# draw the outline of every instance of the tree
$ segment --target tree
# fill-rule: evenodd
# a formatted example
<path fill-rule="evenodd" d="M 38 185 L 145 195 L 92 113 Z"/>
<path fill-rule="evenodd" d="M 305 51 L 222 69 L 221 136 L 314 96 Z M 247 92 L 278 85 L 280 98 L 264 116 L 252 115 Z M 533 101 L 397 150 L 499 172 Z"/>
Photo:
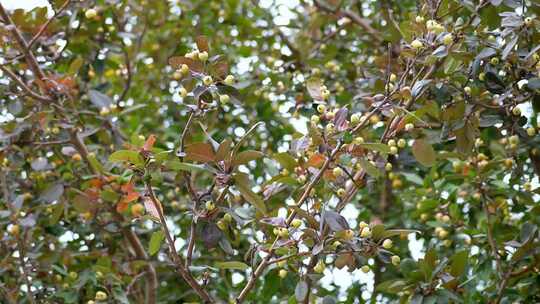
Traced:
<path fill-rule="evenodd" d="M 439 303 L 530 303 L 540 301 L 539 176 L 540 46 L 540 4 L 536 1 L 409 1 L 301 0 L 287 11 L 283 2 L 267 4 L 256 1 L 61 1 L 29 11 L 0 9 L 1 54 L 0 181 L 2 186 L 0 294 L 5 303 L 174 303 L 178 302 L 233 303 L 382 303 L 386 302 Z M 322 279 L 339 269 L 371 274 L 371 284 L 355 282 L 345 289 Z M 424 240 L 420 248 L 413 248 L 414 259 L 408 242 L 412 239 Z M 290 19 L 284 24 L 278 15 L 286 11 Z"/>

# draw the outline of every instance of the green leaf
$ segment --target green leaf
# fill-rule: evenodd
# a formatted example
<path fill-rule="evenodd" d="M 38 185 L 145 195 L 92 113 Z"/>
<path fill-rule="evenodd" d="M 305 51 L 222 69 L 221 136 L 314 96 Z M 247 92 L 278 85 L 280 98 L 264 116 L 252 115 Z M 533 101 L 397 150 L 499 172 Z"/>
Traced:
<path fill-rule="evenodd" d="M 465 270 L 467 264 L 468 256 L 468 251 L 464 250 L 456 253 L 451 257 L 450 274 L 455 277 L 458 277 L 462 275 Z"/>
<path fill-rule="evenodd" d="M 265 155 L 261 152 L 252 150 L 247 150 L 249 151 L 245 151 L 238 153 L 234 159 L 233 164 L 234 166 L 238 166 L 244 164 L 245 164 L 253 160 L 255 160 L 264 156 Z"/>
<path fill-rule="evenodd" d="M 220 269 L 226 269 L 241 270 L 245 270 L 249 268 L 250 267 L 246 264 L 242 262 L 238 261 L 227 261 L 225 262 L 216 262 L 215 267 L 219 268 Z"/>
<path fill-rule="evenodd" d="M 142 166 L 144 162 L 143 158 L 142 157 L 139 153 L 138 151 L 126 150 L 120 150 L 113 153 L 109 156 L 109 161 L 112 162 L 128 162 L 133 164 L 136 166 Z"/>
<path fill-rule="evenodd" d="M 202 171 L 207 171 L 207 170 L 204 166 L 190 163 L 182 162 L 178 160 L 169 160 L 171 161 L 167 161 L 162 165 L 166 168 L 170 170 L 177 171 L 187 171 L 191 172 Z"/>
<path fill-rule="evenodd" d="M 390 153 L 390 149 L 388 145 L 381 143 L 365 143 L 357 145 L 361 147 L 363 147 L 362 148 L 387 154 Z"/>
<path fill-rule="evenodd" d="M 436 161 L 436 154 L 432 146 L 423 139 L 418 139 L 413 143 L 412 150 L 413 154 L 417 160 L 419 162 L 423 165 L 427 167 L 433 166 Z"/>
<path fill-rule="evenodd" d="M 378 168 L 374 166 L 371 162 L 365 159 L 359 159 L 359 163 L 362 168 L 363 169 L 371 176 L 377 178 L 381 176 L 381 173 Z"/>
<path fill-rule="evenodd" d="M 162 230 L 159 230 L 152 233 L 148 249 L 150 255 L 154 255 L 158 252 L 165 237 L 165 236 Z"/>
<path fill-rule="evenodd" d="M 292 157 L 289 153 L 284 152 L 282 153 L 278 153 L 273 155 L 273 159 L 274 159 L 284 168 L 292 172 L 297 165 L 296 159 Z"/>

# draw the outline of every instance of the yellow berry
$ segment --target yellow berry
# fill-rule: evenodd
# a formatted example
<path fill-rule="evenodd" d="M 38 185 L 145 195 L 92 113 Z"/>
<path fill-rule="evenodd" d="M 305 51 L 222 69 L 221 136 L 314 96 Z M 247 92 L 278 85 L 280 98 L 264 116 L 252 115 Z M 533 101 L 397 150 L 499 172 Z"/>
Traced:
<path fill-rule="evenodd" d="M 383 242 L 382 246 L 384 247 L 382 248 L 389 249 L 393 246 L 393 244 L 392 240 L 388 239 L 385 239 Z"/>
<path fill-rule="evenodd" d="M 107 299 L 107 295 L 106 293 L 102 291 L 98 291 L 95 296 L 95 300 L 100 301 L 105 301 Z"/>
<path fill-rule="evenodd" d="M 372 234 L 370 229 L 369 227 L 365 227 L 361 229 L 360 237 L 364 238 L 368 238 L 371 237 Z"/>
<path fill-rule="evenodd" d="M 188 92 L 184 87 L 182 87 L 179 89 L 179 93 L 182 98 L 185 98 L 187 96 Z"/>
<path fill-rule="evenodd" d="M 419 49 L 423 48 L 423 44 L 420 40 L 416 39 L 415 40 L 411 42 L 411 47 L 416 50 L 421 50 Z"/>
<path fill-rule="evenodd" d="M 209 211 L 211 211 L 215 209 L 215 204 L 211 201 L 207 201 L 205 204 L 205 208 Z"/>
<path fill-rule="evenodd" d="M 395 255 L 391 257 L 391 260 L 392 264 L 396 266 L 400 264 L 400 257 L 396 255 Z"/>
<path fill-rule="evenodd" d="M 291 222 L 291 226 L 295 228 L 299 228 L 301 226 L 302 222 L 300 219 L 295 219 Z"/>
<path fill-rule="evenodd" d="M 85 11 L 85 17 L 88 19 L 92 19 L 96 18 L 97 14 L 97 13 L 96 9 L 91 8 Z"/>
<path fill-rule="evenodd" d="M 213 81 L 213 80 L 211 76 L 207 76 L 203 77 L 203 83 L 207 86 L 211 85 Z"/>
<path fill-rule="evenodd" d="M 284 278 L 286 277 L 288 272 L 286 272 L 288 271 L 284 269 L 280 269 L 279 272 L 279 276 L 280 278 Z"/>
<path fill-rule="evenodd" d="M 235 79 L 233 75 L 228 75 L 224 80 L 224 82 L 225 84 L 230 86 L 234 84 Z"/>
<path fill-rule="evenodd" d="M 443 43 L 446 45 L 450 45 L 453 41 L 453 35 L 450 33 L 446 34 L 443 38 Z"/>
<path fill-rule="evenodd" d="M 138 203 L 135 203 L 131 208 L 131 212 L 132 216 L 137 217 L 139 217 L 143 215 L 145 208 L 142 204 Z"/>
<path fill-rule="evenodd" d="M 361 271 L 365 273 L 368 273 L 370 271 L 370 267 L 367 265 L 365 265 L 361 267 Z"/>
<path fill-rule="evenodd" d="M 201 61 L 205 62 L 208 58 L 208 53 L 205 51 L 201 52 L 198 55 L 198 59 Z"/>
<path fill-rule="evenodd" d="M 230 100 L 230 99 L 229 95 L 225 94 L 221 95 L 220 94 L 219 99 L 220 103 L 225 104 L 229 102 Z"/>

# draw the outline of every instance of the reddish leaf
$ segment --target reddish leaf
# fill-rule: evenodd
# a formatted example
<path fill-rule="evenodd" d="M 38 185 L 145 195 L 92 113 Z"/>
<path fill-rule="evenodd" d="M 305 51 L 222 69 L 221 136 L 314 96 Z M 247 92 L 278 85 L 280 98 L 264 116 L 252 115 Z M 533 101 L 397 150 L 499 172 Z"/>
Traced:
<path fill-rule="evenodd" d="M 203 52 L 204 51 L 209 52 L 209 46 L 208 41 L 206 36 L 202 35 L 195 38 L 196 42 L 199 51 Z"/>
<path fill-rule="evenodd" d="M 142 148 L 143 151 L 150 151 L 153 147 L 156 141 L 156 137 L 153 134 L 149 136 Z"/>
<path fill-rule="evenodd" d="M 190 69 L 191 70 L 197 72 L 202 72 L 203 70 L 203 66 L 201 62 L 200 61 L 196 61 L 192 59 L 181 56 L 173 56 L 175 57 L 170 57 L 168 61 L 171 66 L 176 69 L 178 69 L 183 65 L 181 64 L 186 64 Z"/>
<path fill-rule="evenodd" d="M 309 166 L 317 168 L 320 168 L 323 164 L 325 160 L 325 159 L 324 155 L 318 153 L 314 153 L 309 159 L 307 163 L 308 165 Z"/>
<path fill-rule="evenodd" d="M 211 162 L 215 160 L 215 155 L 212 148 L 211 144 L 199 142 L 186 146 L 185 151 L 187 160 L 197 161 L 204 162 Z"/>

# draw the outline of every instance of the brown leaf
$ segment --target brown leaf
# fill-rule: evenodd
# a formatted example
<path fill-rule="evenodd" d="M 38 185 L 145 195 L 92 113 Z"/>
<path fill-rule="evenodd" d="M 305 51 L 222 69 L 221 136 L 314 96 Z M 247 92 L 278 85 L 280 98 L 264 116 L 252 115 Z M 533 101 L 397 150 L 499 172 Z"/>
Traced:
<path fill-rule="evenodd" d="M 412 147 L 413 156 L 414 155 L 418 162 L 427 167 L 433 166 L 436 161 L 436 154 L 432 146 L 423 139 L 416 139 Z"/>
<path fill-rule="evenodd" d="M 196 43 L 199 51 L 202 52 L 204 51 L 209 52 L 209 46 L 208 41 L 206 36 L 202 35 L 196 37 Z"/>
<path fill-rule="evenodd" d="M 151 151 L 154 145 L 156 140 L 156 136 L 152 134 L 149 137 L 146 141 L 142 148 L 143 151 Z"/>
<path fill-rule="evenodd" d="M 169 63 L 173 68 L 178 69 L 183 65 L 181 64 L 186 64 L 192 71 L 199 72 L 199 73 L 203 71 L 203 66 L 201 62 L 200 61 L 196 61 L 192 59 L 181 56 L 173 56 L 175 57 L 170 57 L 168 61 Z"/>
<path fill-rule="evenodd" d="M 194 143 L 190 145 L 186 146 L 185 150 L 186 156 L 186 160 L 198 161 L 206 163 L 211 162 L 215 160 L 215 155 L 211 145 L 207 143 L 200 142 L 198 143 Z"/>

